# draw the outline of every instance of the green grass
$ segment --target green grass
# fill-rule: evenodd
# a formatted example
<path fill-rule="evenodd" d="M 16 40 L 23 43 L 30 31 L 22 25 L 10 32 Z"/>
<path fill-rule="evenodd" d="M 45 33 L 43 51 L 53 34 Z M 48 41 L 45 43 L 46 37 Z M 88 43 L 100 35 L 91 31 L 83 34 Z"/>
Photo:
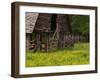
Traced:
<path fill-rule="evenodd" d="M 46 53 L 48 52 L 35 52 L 37 53 L 27 52 L 26 55 L 26 67 L 30 67 L 43 66 L 55 66 L 70 65 L 78 65 L 82 64 L 80 65 L 85 64 L 89 64 L 89 43 L 78 43 L 74 45 L 75 46 L 71 48 L 67 48 L 60 50 L 58 50 L 51 52 Z"/>

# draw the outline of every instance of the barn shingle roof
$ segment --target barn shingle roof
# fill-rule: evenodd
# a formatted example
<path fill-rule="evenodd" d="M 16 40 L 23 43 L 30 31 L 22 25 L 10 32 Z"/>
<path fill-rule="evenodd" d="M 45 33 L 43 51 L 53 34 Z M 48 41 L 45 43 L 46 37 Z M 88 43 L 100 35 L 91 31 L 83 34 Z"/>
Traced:
<path fill-rule="evenodd" d="M 35 25 L 36 22 L 38 17 L 39 13 L 27 12 L 25 18 L 26 22 L 25 20 L 26 27 L 25 25 L 26 29 L 26 33 L 32 33 L 34 29 Z"/>

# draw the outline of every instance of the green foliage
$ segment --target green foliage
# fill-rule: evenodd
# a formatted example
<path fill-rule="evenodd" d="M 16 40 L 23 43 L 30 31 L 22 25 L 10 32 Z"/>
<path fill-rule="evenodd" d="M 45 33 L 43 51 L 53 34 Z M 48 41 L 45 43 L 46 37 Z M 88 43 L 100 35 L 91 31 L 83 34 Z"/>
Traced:
<path fill-rule="evenodd" d="M 85 36 L 89 34 L 89 16 L 87 15 L 72 15 L 71 17 L 70 15 L 72 29 L 72 32 L 75 34 L 85 35 Z"/>
<path fill-rule="evenodd" d="M 89 43 L 77 43 L 73 46 L 75 47 L 70 48 L 66 48 L 61 50 L 58 50 L 50 52 L 46 53 L 48 52 L 37 52 L 35 53 L 31 52 L 27 52 L 26 55 L 26 67 L 30 67 L 41 66 L 55 66 L 70 65 L 76 65 L 85 64 L 89 64 Z"/>

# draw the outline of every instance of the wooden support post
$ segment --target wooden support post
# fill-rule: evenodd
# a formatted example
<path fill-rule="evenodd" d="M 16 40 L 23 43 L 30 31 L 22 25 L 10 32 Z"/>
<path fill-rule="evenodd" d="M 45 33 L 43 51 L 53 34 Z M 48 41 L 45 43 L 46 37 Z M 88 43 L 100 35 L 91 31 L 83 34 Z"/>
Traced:
<path fill-rule="evenodd" d="M 47 48 L 47 53 L 49 50 L 49 33 L 46 34 L 47 40 L 47 46 L 46 44 Z"/>
<path fill-rule="evenodd" d="M 36 33 L 36 49 L 34 50 L 39 51 L 40 51 L 40 33 Z"/>
<path fill-rule="evenodd" d="M 65 31 L 63 34 L 63 48 L 65 48 Z"/>

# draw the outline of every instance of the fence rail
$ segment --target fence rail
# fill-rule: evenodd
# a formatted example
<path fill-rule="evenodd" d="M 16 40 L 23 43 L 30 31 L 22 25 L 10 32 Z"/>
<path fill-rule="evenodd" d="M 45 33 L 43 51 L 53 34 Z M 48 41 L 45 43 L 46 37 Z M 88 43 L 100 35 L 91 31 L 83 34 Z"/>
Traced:
<path fill-rule="evenodd" d="M 67 47 L 71 47 L 74 46 L 74 43 L 81 42 L 82 42 L 86 41 L 86 37 L 85 37 L 81 35 L 75 35 L 69 34 L 61 33 L 61 35 L 58 40 L 58 38 L 53 38 L 52 40 L 52 38 L 49 34 L 47 37 L 48 39 L 47 40 L 45 39 L 47 41 L 42 41 L 44 40 L 40 41 L 41 39 L 41 37 L 38 33 L 38 37 L 35 38 L 39 41 L 37 41 L 34 39 L 30 41 L 30 50 L 35 51 L 50 51 L 55 50 L 59 48 L 59 49 Z"/>

